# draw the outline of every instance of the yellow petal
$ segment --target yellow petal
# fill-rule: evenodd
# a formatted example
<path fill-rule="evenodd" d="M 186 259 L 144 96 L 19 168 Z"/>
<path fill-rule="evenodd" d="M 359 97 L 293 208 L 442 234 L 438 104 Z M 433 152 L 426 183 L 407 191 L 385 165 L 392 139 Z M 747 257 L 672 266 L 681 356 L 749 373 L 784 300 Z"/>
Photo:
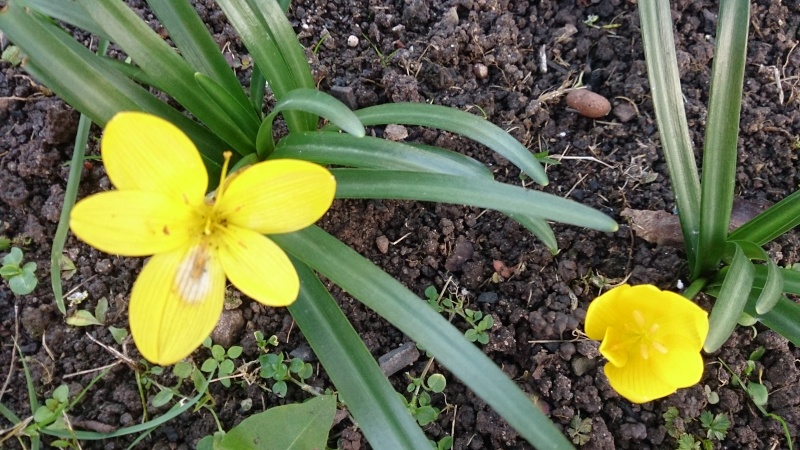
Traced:
<path fill-rule="evenodd" d="M 230 223 L 265 234 L 287 233 L 307 227 L 317 221 L 330 208 L 335 192 L 335 179 L 331 173 L 321 166 L 304 161 L 284 159 L 261 162 L 245 169 L 229 181 L 216 205 L 217 212 Z"/>
<path fill-rule="evenodd" d="M 188 137 L 179 129 L 169 122 L 156 116 L 138 112 L 123 112 L 114 116 L 107 124 L 101 142 L 101 148 L 104 165 L 111 181 L 117 189 L 159 192 L 194 205 L 200 204 L 203 200 L 208 183 L 207 173 L 198 150 Z"/>
<path fill-rule="evenodd" d="M 590 304 L 587 310 L 585 322 L 585 332 L 590 339 L 597 340 L 601 340 L 605 337 L 606 329 L 610 326 L 617 326 L 620 322 L 620 316 L 619 303 L 623 293 L 631 288 L 631 286 L 624 284 L 610 290 L 593 300 Z"/>
<path fill-rule="evenodd" d="M 674 346 L 666 346 L 668 350 L 666 354 L 653 353 L 652 362 L 654 369 L 662 380 L 666 383 L 678 388 L 688 387 L 698 383 L 702 377 L 704 369 L 704 362 L 699 350 L 688 350 L 677 348 Z"/>
<path fill-rule="evenodd" d="M 213 330 L 222 312 L 225 286 L 225 275 L 213 249 L 207 246 L 196 245 L 171 252 L 155 255 L 148 261 L 134 284 L 129 305 L 129 317 L 132 335 L 137 348 L 148 361 L 160 365 L 171 365 L 191 354 Z"/>
<path fill-rule="evenodd" d="M 220 239 L 219 256 L 226 275 L 239 290 L 256 301 L 269 306 L 286 306 L 295 301 L 299 292 L 299 278 L 293 265 L 283 250 L 272 241 L 264 236 L 253 231 L 232 225 L 220 230 Z"/>
<path fill-rule="evenodd" d="M 93 195 L 78 202 L 70 213 L 70 228 L 83 241 L 107 253 L 129 256 L 144 256 L 173 250 L 187 243 L 191 232 L 202 226 L 192 209 L 181 203 L 158 193 L 139 191 L 110 191 Z"/>
<path fill-rule="evenodd" d="M 624 367 L 618 367 L 610 363 L 605 365 L 604 371 L 612 388 L 621 395 L 630 401 L 636 403 L 643 403 L 672 394 L 677 390 L 677 386 L 668 383 L 661 379 L 656 367 L 647 360 L 632 357 Z"/>
<path fill-rule="evenodd" d="M 617 327 L 609 326 L 600 346 L 599 350 L 604 357 L 608 359 L 610 363 L 616 366 L 621 367 L 627 364 L 631 352 L 636 350 L 632 346 L 637 343 L 632 341 L 637 338 L 628 334 L 622 333 Z"/>

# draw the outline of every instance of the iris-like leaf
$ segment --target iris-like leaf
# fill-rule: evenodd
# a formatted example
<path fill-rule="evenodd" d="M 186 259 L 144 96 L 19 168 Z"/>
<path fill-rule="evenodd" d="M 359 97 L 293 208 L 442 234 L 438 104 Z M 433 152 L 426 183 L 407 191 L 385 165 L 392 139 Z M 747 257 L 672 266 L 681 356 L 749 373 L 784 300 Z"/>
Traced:
<path fill-rule="evenodd" d="M 393 124 L 426 126 L 452 132 L 467 137 L 488 147 L 501 155 L 518 167 L 540 185 L 549 184 L 543 168 L 530 151 L 521 144 L 512 136 L 491 122 L 469 113 L 452 108 L 424 103 L 396 103 L 370 107 L 354 111 L 365 126 Z"/>
<path fill-rule="evenodd" d="M 738 245 L 736 249 L 732 262 L 723 282 L 709 318 L 710 328 L 704 347 L 705 351 L 710 353 L 718 350 L 731 334 L 745 306 L 754 281 L 755 271 L 753 265 Z"/>
<path fill-rule="evenodd" d="M 731 0 L 720 2 L 718 23 L 709 98 L 709 103 L 703 159 L 703 169 L 700 223 L 697 256 L 692 272 L 694 277 L 717 268 L 724 249 L 732 209 L 737 157 L 737 145 L 748 32 L 750 0 Z"/>
<path fill-rule="evenodd" d="M 685 113 L 674 42 L 672 18 L 669 2 L 661 0 L 640 0 L 638 4 L 649 79 L 661 144 L 664 151 L 674 192 L 690 266 L 694 267 L 697 256 L 697 244 L 700 225 L 700 182 Z"/>
<path fill-rule="evenodd" d="M 763 245 L 773 240 L 779 236 L 794 228 L 800 224 L 800 191 L 796 191 L 776 204 L 761 213 L 731 233 L 729 240 L 744 240 L 753 242 L 759 245 Z"/>
<path fill-rule="evenodd" d="M 297 260 L 293 260 L 301 280 L 301 290 L 297 300 L 288 309 L 311 346 L 337 389 L 347 401 L 348 409 L 353 415 L 369 442 L 378 443 L 387 448 L 426 448 L 428 444 L 427 438 L 415 422 L 359 336 L 325 287 L 308 267 Z"/>
<path fill-rule="evenodd" d="M 507 213 L 538 217 L 544 219 L 610 232 L 616 231 L 618 225 L 611 218 L 600 212 L 582 204 L 548 194 L 490 180 L 478 179 L 468 179 L 454 175 L 396 171 L 359 169 L 332 169 L 337 179 L 337 198 L 379 198 L 444 202 L 494 209 Z"/>
<path fill-rule="evenodd" d="M 335 238 L 315 225 L 294 233 L 270 236 L 285 250 L 338 285 L 424 347 L 441 363 L 495 410 L 529 442 L 540 448 L 572 448 L 569 442 L 561 433 L 505 373 L 475 346 L 467 341 L 461 332 L 431 308 L 425 307 L 423 301 L 386 273 Z"/>
<path fill-rule="evenodd" d="M 265 158 L 275 149 L 272 124 L 277 115 L 286 111 L 304 111 L 327 119 L 351 135 L 359 138 L 365 136 L 365 131 L 363 125 L 351 110 L 339 100 L 332 96 L 316 89 L 296 89 L 286 94 L 274 107 L 261 124 L 256 141 L 256 146 L 260 157 Z"/>

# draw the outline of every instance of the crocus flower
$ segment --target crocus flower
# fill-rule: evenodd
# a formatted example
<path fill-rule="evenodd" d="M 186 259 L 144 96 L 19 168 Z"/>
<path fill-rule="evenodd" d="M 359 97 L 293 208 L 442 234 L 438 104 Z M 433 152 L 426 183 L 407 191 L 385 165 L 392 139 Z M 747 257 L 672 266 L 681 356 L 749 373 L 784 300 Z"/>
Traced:
<path fill-rule="evenodd" d="M 586 314 L 585 329 L 588 338 L 601 341 L 600 352 L 608 361 L 604 370 L 612 388 L 633 403 L 643 403 L 672 394 L 679 388 L 688 387 L 699 382 L 703 373 L 704 363 L 700 351 L 708 333 L 709 326 L 707 313 L 691 301 L 673 292 L 663 291 L 651 285 L 630 286 L 626 284 L 612 289 L 597 298 L 590 304 Z"/>
<path fill-rule="evenodd" d="M 80 239 L 107 253 L 125 256 L 151 256 L 133 285 L 129 306 L 130 327 L 135 344 L 146 359 L 160 365 L 174 364 L 194 351 L 215 327 L 223 308 L 226 278 L 244 294 L 265 305 L 284 306 L 292 303 L 299 293 L 299 278 L 290 260 L 276 244 L 264 235 L 292 232 L 311 225 L 323 215 L 331 205 L 335 190 L 335 178 L 325 168 L 309 162 L 285 159 L 257 163 L 227 178 L 226 174 L 230 153 L 226 153 L 221 182 L 214 195 L 207 198 L 208 176 L 198 151 L 186 135 L 168 121 L 143 113 L 125 112 L 116 115 L 108 122 L 101 143 L 101 152 L 108 176 L 117 189 L 92 195 L 76 204 L 71 214 L 70 227 Z"/>

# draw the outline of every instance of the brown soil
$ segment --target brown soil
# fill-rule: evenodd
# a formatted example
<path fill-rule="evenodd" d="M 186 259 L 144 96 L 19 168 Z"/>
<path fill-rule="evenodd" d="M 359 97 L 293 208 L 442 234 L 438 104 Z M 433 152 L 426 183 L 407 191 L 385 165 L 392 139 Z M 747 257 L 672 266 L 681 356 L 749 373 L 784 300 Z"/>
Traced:
<path fill-rule="evenodd" d="M 440 290 L 447 282 L 474 307 L 496 319 L 485 351 L 539 403 L 566 433 L 572 417 L 591 418 L 592 428 L 586 448 L 678 448 L 675 439 L 668 435 L 662 414 L 676 405 L 690 434 L 705 436 L 697 420 L 701 412 L 726 413 L 733 422 L 727 437 L 714 448 L 789 448 L 778 421 L 763 417 L 719 361 L 741 373 L 751 352 L 762 345 L 766 351 L 755 370 L 771 394 L 766 409 L 784 418 L 794 440 L 800 425 L 799 350 L 763 326 L 738 330 L 720 351 L 708 356 L 703 382 L 660 401 L 636 406 L 617 396 L 604 377 L 596 343 L 574 338 L 600 282 L 652 283 L 671 290 L 686 276 L 682 251 L 649 243 L 635 236 L 620 213 L 624 208 L 674 211 L 674 203 L 654 121 L 635 2 L 619 0 L 445 0 L 421 1 L 302 0 L 293 3 L 291 16 L 305 46 L 311 49 L 328 33 L 312 63 L 321 89 L 336 94 L 353 107 L 403 101 L 427 101 L 484 114 L 534 151 L 564 156 L 561 164 L 548 167 L 551 184 L 545 190 L 598 208 L 621 222 L 620 230 L 612 235 L 556 225 L 560 254 L 553 256 L 523 228 L 498 213 L 457 206 L 395 201 L 338 201 L 320 224 L 421 295 L 430 284 Z M 78 114 L 10 64 L 1 62 L 0 79 L 0 235 L 27 240 L 25 255 L 39 264 L 39 287 L 29 296 L 17 297 L 0 285 L 0 380 L 9 372 L 9 388 L 0 401 L 23 418 L 30 414 L 20 361 L 11 367 L 16 310 L 19 318 L 19 344 L 33 374 L 40 400 L 64 382 L 75 396 L 95 374 L 67 376 L 113 363 L 116 359 L 87 336 L 118 349 L 106 327 L 68 327 L 54 305 L 48 274 L 50 246 L 60 212 Z M 757 202 L 776 202 L 797 188 L 800 120 L 797 78 L 800 73 L 800 6 L 795 2 L 758 0 L 753 3 L 736 195 Z M 716 20 L 716 1 L 673 1 L 679 61 L 690 128 L 698 148 L 702 144 Z M 454 432 L 456 449 L 531 448 L 491 410 L 451 376 L 444 396 L 434 396 L 434 406 L 454 405 L 424 431 L 434 440 Z M 100 298 L 109 299 L 108 325 L 127 327 L 126 299 L 142 261 L 108 256 L 70 238 L 65 249 L 78 268 L 64 287 L 89 293 L 81 309 L 93 309 Z M 143 413 L 133 369 L 120 363 L 96 385 L 70 415 L 75 424 L 111 430 L 141 422 Z M 285 311 L 266 308 L 246 299 L 231 314 L 234 326 L 222 340 L 245 347 L 238 364 L 258 358 L 252 331 L 279 336 L 278 352 L 302 349 L 305 344 Z M 210 388 L 218 417 L 226 430 L 262 408 L 305 399 L 305 393 L 291 386 L 286 400 L 257 385 L 237 384 L 227 389 L 217 383 Z M 193 448 L 199 438 L 216 431 L 211 413 L 186 413 L 155 430 L 138 448 Z M 333 290 L 346 313 L 376 358 L 409 340 L 342 292 Z M 409 127 L 407 140 L 457 149 L 489 165 L 498 180 L 516 184 L 525 183 L 515 167 L 481 147 L 449 133 Z M 603 120 L 590 120 L 567 108 L 563 97 L 548 95 L 578 79 L 612 101 L 612 113 Z M 221 45 L 230 50 L 233 61 L 247 54 L 213 1 L 197 0 L 195 6 Z M 357 450 L 368 444 L 347 418 L 334 429 L 330 446 Z M 781 266 L 800 262 L 797 234 L 792 233 L 767 247 Z M 86 166 L 80 196 L 110 187 L 101 164 Z M 129 446 L 134 437 L 82 444 L 84 449 L 117 449 Z M 321 388 L 332 387 L 322 372 L 308 381 Z M 402 371 L 391 378 L 399 391 L 408 383 Z M 404 370 L 419 375 L 426 361 L 422 358 Z M 704 387 L 719 395 L 719 403 L 709 404 Z M 127 2 L 151 19 L 140 0 Z M 209 356 L 204 348 L 193 356 L 198 363 Z M 254 409 L 243 411 L 241 401 L 252 399 Z M 537 57 L 542 47 L 548 59 L 544 68 Z M 127 353 L 138 360 L 137 350 L 128 344 Z M 174 380 L 166 374 L 157 380 L 169 385 Z M 347 46 L 350 35 L 359 39 L 356 47 Z M 150 417 L 165 410 L 148 406 Z M 583 22 L 596 15 L 595 27 Z M 20 448 L 13 439 L 3 445 Z"/>

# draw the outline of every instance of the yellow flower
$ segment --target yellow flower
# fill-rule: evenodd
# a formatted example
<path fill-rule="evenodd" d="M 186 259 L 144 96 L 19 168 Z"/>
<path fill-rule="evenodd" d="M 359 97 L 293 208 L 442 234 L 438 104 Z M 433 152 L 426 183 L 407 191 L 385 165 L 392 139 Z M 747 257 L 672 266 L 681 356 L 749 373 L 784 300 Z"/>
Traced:
<path fill-rule="evenodd" d="M 206 198 L 208 175 L 197 149 L 184 133 L 167 121 L 145 113 L 126 112 L 115 115 L 108 123 L 101 142 L 101 152 L 108 176 L 117 190 L 95 194 L 77 203 L 71 214 L 70 227 L 80 239 L 105 252 L 125 256 L 151 256 L 133 286 L 129 307 L 130 328 L 136 345 L 147 360 L 160 365 L 174 364 L 194 351 L 215 327 L 223 307 L 226 277 L 243 293 L 265 305 L 284 306 L 292 303 L 300 292 L 298 275 L 286 254 L 264 234 L 288 233 L 309 226 L 321 217 L 331 205 L 335 190 L 335 178 L 324 167 L 308 162 L 284 159 L 257 163 L 225 179 L 229 156 L 227 152 L 222 178 L 214 197 Z"/>
<path fill-rule="evenodd" d="M 679 388 L 691 386 L 699 382 L 703 374 L 704 364 L 700 351 L 708 333 L 709 326 L 707 313 L 691 301 L 673 292 L 663 291 L 651 285 L 630 286 L 626 284 L 612 289 L 594 300 L 589 306 L 586 316 L 585 331 L 589 338 L 602 341 L 599 352 L 608 360 L 604 370 L 611 386 L 622 396 L 635 403 L 643 403 L 672 394 Z"/>

